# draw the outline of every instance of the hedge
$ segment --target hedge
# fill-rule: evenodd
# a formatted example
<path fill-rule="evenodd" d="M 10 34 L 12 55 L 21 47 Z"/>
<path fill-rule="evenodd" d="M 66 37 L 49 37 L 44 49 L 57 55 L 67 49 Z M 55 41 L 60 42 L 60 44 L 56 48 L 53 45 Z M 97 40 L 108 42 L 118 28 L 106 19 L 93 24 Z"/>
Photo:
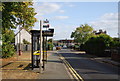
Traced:
<path fill-rule="evenodd" d="M 112 39 L 109 35 L 103 34 L 99 34 L 101 35 L 94 36 L 89 39 L 84 45 L 84 51 L 85 49 L 86 53 L 93 54 L 99 56 L 106 56 L 104 52 L 106 48 L 110 48 L 111 46 Z"/>

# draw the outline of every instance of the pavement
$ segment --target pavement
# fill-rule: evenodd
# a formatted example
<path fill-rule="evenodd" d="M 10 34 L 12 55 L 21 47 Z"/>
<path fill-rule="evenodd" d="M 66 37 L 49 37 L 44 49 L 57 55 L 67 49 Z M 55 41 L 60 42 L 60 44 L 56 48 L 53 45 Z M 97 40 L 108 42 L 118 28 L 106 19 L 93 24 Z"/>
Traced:
<path fill-rule="evenodd" d="M 1 67 L 2 71 L 2 77 L 3 81 L 6 79 L 23 79 L 21 80 L 30 79 L 37 79 L 34 81 L 39 80 L 44 80 L 44 81 L 49 79 L 50 80 L 66 80 L 70 81 L 73 80 L 73 76 L 71 75 L 69 71 L 66 67 L 63 62 L 57 54 L 56 51 L 48 51 L 48 59 L 46 64 L 45 65 L 45 71 L 43 73 L 39 73 L 39 68 L 33 70 L 32 71 L 30 66 L 31 62 L 31 59 L 30 61 L 31 54 L 29 53 L 24 53 L 20 56 L 16 57 L 18 56 L 16 56 L 12 58 L 9 59 L 11 60 L 5 59 L 3 60 L 2 69 Z"/>
<path fill-rule="evenodd" d="M 103 58 L 96 58 L 92 59 L 94 60 L 108 64 L 114 65 L 115 66 L 120 67 L 120 63 L 113 60 L 110 59 L 112 58 L 107 58 L 101 57 Z"/>
<path fill-rule="evenodd" d="M 48 52 L 49 56 L 48 57 L 47 64 L 45 66 L 45 71 L 41 74 L 40 74 L 38 79 L 59 79 L 64 80 L 62 79 L 66 80 L 64 79 L 70 79 L 68 80 L 72 79 L 73 79 L 73 78 L 66 67 L 62 61 L 61 59 L 60 61 L 59 55 L 58 57 L 57 53 L 53 52 L 55 53 L 51 52 Z"/>
<path fill-rule="evenodd" d="M 120 63 L 111 59 L 111 57 L 96 57 L 98 56 L 88 54 L 87 56 L 92 58 L 91 59 L 91 60 L 95 60 L 99 62 L 104 62 L 102 63 L 110 64 L 115 66 L 120 67 Z M 71 51 L 74 53 L 79 54 L 83 53 L 84 54 L 86 52 L 82 51 L 70 50 Z"/>
<path fill-rule="evenodd" d="M 49 51 L 48 54 L 48 59 L 47 63 L 45 67 L 45 71 L 41 74 L 38 73 L 39 69 L 39 68 L 32 71 L 30 68 L 30 65 L 29 65 L 31 62 L 30 57 L 31 57 L 30 53 L 26 53 L 18 57 L 17 56 L 13 59 L 9 61 L 10 60 L 5 59 L 3 60 L 3 64 L 1 70 L 2 68 L 2 73 L 3 79 L 42 79 L 46 80 L 50 79 L 54 80 L 52 79 L 57 80 L 55 79 L 64 80 L 69 80 L 69 81 L 74 79 L 74 78 L 69 69 L 71 68 L 69 67 L 67 67 L 63 60 L 62 61 L 60 57 L 57 53 L 57 51 Z M 120 64 L 120 63 L 114 61 L 109 58 L 97 57 L 92 55 L 88 55 L 86 56 L 91 57 L 91 60 L 95 60 L 101 62 L 114 65 L 114 66 L 118 66 L 119 68 Z M 82 54 L 86 53 L 82 51 L 81 53 L 81 51 L 69 50 L 68 52 L 67 50 L 67 54 L 69 51 L 69 53 L 73 53 L 71 52 L 78 54 L 84 53 Z"/>

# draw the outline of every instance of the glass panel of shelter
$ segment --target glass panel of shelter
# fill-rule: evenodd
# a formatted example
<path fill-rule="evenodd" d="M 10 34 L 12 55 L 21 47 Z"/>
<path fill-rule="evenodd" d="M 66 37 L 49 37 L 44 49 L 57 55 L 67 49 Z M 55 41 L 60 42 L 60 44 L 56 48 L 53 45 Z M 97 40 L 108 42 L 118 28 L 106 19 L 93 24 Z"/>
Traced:
<path fill-rule="evenodd" d="M 33 41 L 33 54 L 35 51 L 39 51 L 40 47 L 39 49 L 40 46 L 39 41 L 39 36 L 34 36 L 33 39 L 34 43 Z M 38 69 L 39 66 L 39 61 L 40 63 L 39 59 L 40 61 L 39 55 L 36 55 L 32 54 L 33 56 L 33 65 L 34 69 L 36 66 Z"/>
<path fill-rule="evenodd" d="M 35 35 L 33 35 L 32 40 L 33 44 L 32 45 L 33 52 L 32 53 L 32 60 L 33 58 L 32 63 L 32 69 L 35 68 L 39 68 L 40 59 L 39 55 L 34 55 L 34 52 L 39 53 L 40 53 L 39 50 L 40 52 L 40 40 L 39 36 Z M 46 50 L 47 47 L 46 41 L 47 42 L 45 39 L 45 36 L 43 36 L 43 70 L 45 66 L 45 62 L 47 62 L 47 48 Z M 38 52 L 36 52 L 37 50 Z M 46 36 L 46 38 L 47 38 L 47 37 Z"/>

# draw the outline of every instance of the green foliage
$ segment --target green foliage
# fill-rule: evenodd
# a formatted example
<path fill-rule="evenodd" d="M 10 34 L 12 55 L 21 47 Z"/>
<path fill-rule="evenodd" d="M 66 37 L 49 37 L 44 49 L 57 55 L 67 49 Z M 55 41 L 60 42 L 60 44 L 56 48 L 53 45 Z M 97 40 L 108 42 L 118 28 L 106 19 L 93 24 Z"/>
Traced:
<path fill-rule="evenodd" d="M 119 38 L 113 38 L 113 41 L 111 43 L 111 48 L 118 48 L 119 47 L 120 49 L 120 42 Z"/>
<path fill-rule="evenodd" d="M 93 37 L 93 33 L 91 32 L 93 32 L 93 28 L 87 24 L 83 25 L 79 26 L 81 27 L 76 28 L 76 29 L 73 33 L 72 31 L 71 38 L 74 38 L 75 42 L 82 44 L 84 44 L 92 35 Z"/>
<path fill-rule="evenodd" d="M 48 50 L 53 50 L 53 46 L 55 46 L 53 44 L 49 42 L 48 45 Z"/>
<path fill-rule="evenodd" d="M 2 58 L 7 58 L 13 56 L 15 53 L 14 45 L 7 43 L 3 43 L 3 45 L 2 49 L 3 47 L 2 52 Z"/>
<path fill-rule="evenodd" d="M 2 37 L 2 43 L 3 41 L 2 45 L 2 49 L 3 47 L 2 52 L 2 58 L 5 58 L 13 56 L 15 54 L 14 51 L 15 53 L 14 46 L 12 43 L 13 40 L 14 42 L 14 32 L 11 30 L 6 29 L 3 34 Z"/>
<path fill-rule="evenodd" d="M 2 11 L 2 2 L 0 2 L 0 11 Z"/>
<path fill-rule="evenodd" d="M 2 11 L 2 20 L 0 18 L 0 22 L 2 21 L 2 42 L 3 42 L 2 46 L 3 50 L 2 55 L 4 56 L 2 56 L 3 58 L 10 57 L 13 55 L 14 55 L 14 45 L 11 43 L 14 43 L 14 31 L 13 33 L 12 29 L 16 29 L 17 25 L 18 26 L 22 28 L 24 28 L 28 31 L 31 30 L 34 25 L 35 22 L 37 21 L 35 17 L 33 17 L 37 14 L 34 12 L 34 8 L 32 8 L 33 3 L 31 2 L 3 2 L 1 7 L 1 3 L 0 5 L 0 11 Z M 29 42 L 24 42 L 27 43 Z"/>
<path fill-rule="evenodd" d="M 104 51 L 105 49 L 110 47 L 111 45 L 112 40 L 113 41 L 111 37 L 109 35 L 103 34 L 99 34 L 101 35 L 91 37 L 87 42 L 86 41 L 84 48 L 85 46 L 85 51 L 90 54 L 94 54 L 98 56 L 105 56 L 104 53 Z"/>
<path fill-rule="evenodd" d="M 30 44 L 30 42 L 26 41 L 28 40 L 23 39 L 23 43 L 26 44 Z"/>
<path fill-rule="evenodd" d="M 48 50 L 53 50 L 54 45 L 53 45 L 52 41 L 53 39 L 52 38 L 48 40 Z"/>
<path fill-rule="evenodd" d="M 102 41 L 104 41 L 106 47 L 109 48 L 111 45 L 112 40 L 113 41 L 112 37 L 108 36 L 110 35 L 103 34 L 101 34 L 97 37 Z"/>
<path fill-rule="evenodd" d="M 12 16 L 14 15 L 10 13 L 13 11 L 13 4 L 15 3 L 11 2 L 4 2 L 2 5 L 2 27 L 4 32 L 5 28 L 11 29 L 12 28 L 16 28 L 15 23 L 16 22 L 15 19 L 16 21 L 15 16 Z"/>
<path fill-rule="evenodd" d="M 34 10 L 34 8 L 30 7 L 34 4 L 31 2 L 4 2 L 3 5 L 2 13 L 3 19 L 2 17 L 3 23 L 2 24 L 5 29 L 6 27 L 10 29 L 12 28 L 16 28 L 17 24 L 18 25 L 24 28 L 29 31 L 34 25 L 35 22 L 37 21 L 35 17 L 34 17 L 36 14 Z"/>
<path fill-rule="evenodd" d="M 50 39 L 47 41 L 52 43 L 52 40 L 54 39 Z"/>
<path fill-rule="evenodd" d="M 34 4 L 31 2 L 17 2 L 19 3 L 14 3 L 16 4 L 14 8 L 14 11 L 10 12 L 13 14 L 14 14 L 14 15 L 17 19 L 16 18 L 17 22 L 17 25 L 19 25 L 24 28 L 28 31 L 30 31 L 34 25 L 34 23 L 38 20 L 34 17 L 36 14 L 34 8 L 30 7 Z"/>

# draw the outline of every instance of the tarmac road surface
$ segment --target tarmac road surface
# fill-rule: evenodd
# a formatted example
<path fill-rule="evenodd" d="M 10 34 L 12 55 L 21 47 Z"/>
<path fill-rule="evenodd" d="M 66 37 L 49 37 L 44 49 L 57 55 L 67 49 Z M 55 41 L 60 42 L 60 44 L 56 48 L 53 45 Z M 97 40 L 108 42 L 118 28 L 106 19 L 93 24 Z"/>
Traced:
<path fill-rule="evenodd" d="M 120 69 L 116 66 L 114 66 L 109 64 L 98 62 L 94 60 L 93 60 L 85 54 L 82 53 L 80 54 L 72 52 L 68 49 L 61 49 L 63 50 L 59 50 L 58 53 L 59 54 L 61 54 L 65 59 L 74 69 L 83 79 L 85 81 L 120 81 L 119 77 L 120 71 L 119 73 Z"/>

